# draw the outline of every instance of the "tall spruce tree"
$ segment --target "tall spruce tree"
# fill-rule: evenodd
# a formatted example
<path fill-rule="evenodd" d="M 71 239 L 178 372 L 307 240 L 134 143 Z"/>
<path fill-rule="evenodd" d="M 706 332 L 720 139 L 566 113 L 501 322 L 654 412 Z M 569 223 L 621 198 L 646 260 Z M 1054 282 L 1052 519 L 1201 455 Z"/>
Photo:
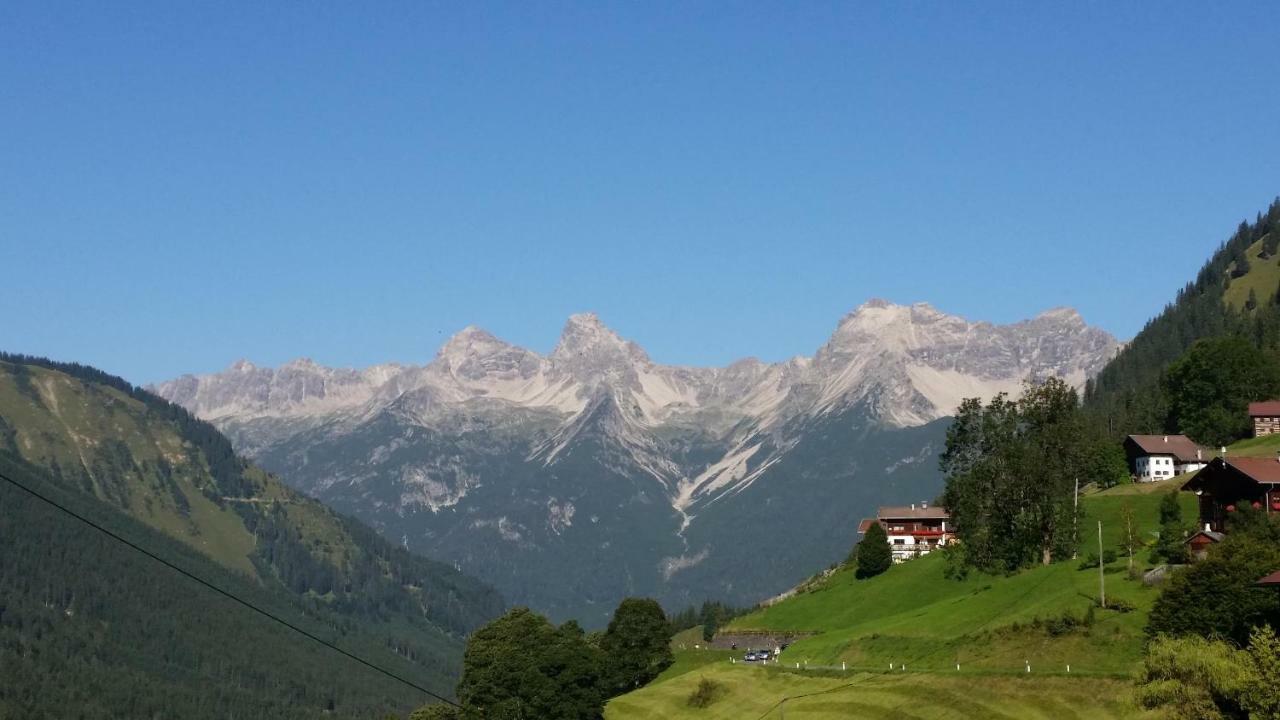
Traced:
<path fill-rule="evenodd" d="M 1187 563 L 1189 557 L 1185 542 L 1188 530 L 1183 518 L 1177 490 L 1172 490 L 1162 498 L 1159 508 L 1160 533 L 1152 553 L 1152 558 L 1158 562 L 1177 564 Z"/>
<path fill-rule="evenodd" d="M 861 578 L 873 577 L 887 571 L 892 564 L 892 550 L 883 527 L 877 522 L 873 521 L 856 548 L 856 577 Z"/>

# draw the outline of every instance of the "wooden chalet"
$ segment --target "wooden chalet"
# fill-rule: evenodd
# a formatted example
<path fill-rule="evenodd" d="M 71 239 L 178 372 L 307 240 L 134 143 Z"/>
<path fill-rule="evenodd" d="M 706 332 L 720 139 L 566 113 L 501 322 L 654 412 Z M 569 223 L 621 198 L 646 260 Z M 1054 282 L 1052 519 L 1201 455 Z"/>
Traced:
<path fill-rule="evenodd" d="M 859 534 L 865 533 L 872 523 L 879 523 L 885 531 L 891 546 L 894 562 L 899 563 L 937 549 L 954 539 L 954 531 L 949 526 L 950 516 L 945 508 L 931 507 L 927 502 L 917 505 L 879 507 L 876 519 L 862 519 L 858 529 Z"/>
<path fill-rule="evenodd" d="M 1199 498 L 1199 517 L 1202 529 L 1224 533 L 1229 515 L 1246 506 L 1272 513 L 1280 513 L 1280 458 L 1252 457 L 1222 458 L 1218 456 L 1181 486 L 1183 490 L 1194 492 Z"/>
<path fill-rule="evenodd" d="M 1280 400 L 1270 400 L 1272 401 L 1254 402 L 1249 404 L 1248 410 L 1253 426 L 1253 433 L 1255 437 L 1273 434 L 1280 432 Z"/>

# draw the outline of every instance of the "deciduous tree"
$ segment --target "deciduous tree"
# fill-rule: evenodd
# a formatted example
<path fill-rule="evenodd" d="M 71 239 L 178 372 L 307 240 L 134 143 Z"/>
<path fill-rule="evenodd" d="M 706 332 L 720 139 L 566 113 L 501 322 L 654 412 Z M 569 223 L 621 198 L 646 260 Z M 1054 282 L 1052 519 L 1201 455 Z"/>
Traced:
<path fill-rule="evenodd" d="M 601 716 L 604 700 L 602 689 L 603 653 L 586 643 L 581 629 L 573 622 L 557 628 L 541 616 L 526 608 L 516 608 L 471 635 L 464 656 L 463 675 L 458 687 L 458 696 L 464 708 L 464 717 L 491 720 L 519 720 L 535 718 L 550 720 L 595 720 Z"/>
<path fill-rule="evenodd" d="M 1272 398 L 1280 393 L 1280 365 L 1271 353 L 1261 350 L 1243 336 L 1234 335 L 1198 341 L 1180 358 L 1169 367 L 1163 382 L 1170 402 L 1171 423 L 1179 430 L 1198 442 L 1214 445 L 1225 445 L 1248 435 L 1250 428 L 1247 408 L 1248 402 Z"/>
<path fill-rule="evenodd" d="M 656 600 L 645 598 L 626 598 L 618 606 L 600 643 L 606 657 L 606 680 L 610 695 L 619 695 L 645 685 L 673 663 L 674 659 L 670 644 L 672 631 L 664 612 Z"/>

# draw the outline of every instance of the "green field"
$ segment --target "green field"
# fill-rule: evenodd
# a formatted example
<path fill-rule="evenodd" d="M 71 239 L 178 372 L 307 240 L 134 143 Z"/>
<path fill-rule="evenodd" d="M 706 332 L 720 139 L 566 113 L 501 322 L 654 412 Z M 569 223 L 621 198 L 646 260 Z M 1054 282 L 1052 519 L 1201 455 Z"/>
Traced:
<path fill-rule="evenodd" d="M 1081 679 L 1038 676 L 919 673 L 848 673 L 842 676 L 795 673 L 762 668 L 716 664 L 657 683 L 612 701 L 606 708 L 605 720 L 655 720 L 671 718 L 778 720 L 788 719 L 827 720 L 896 718 L 902 720 L 981 718 L 985 720 L 1094 720 L 1155 717 L 1139 711 L 1128 698 L 1131 684 L 1128 680 L 1100 678 Z M 691 708 L 687 699 L 703 677 L 723 686 L 719 698 L 706 708 Z"/>
<path fill-rule="evenodd" d="M 888 717 L 918 718 L 1001 717 L 1141 717 L 1129 700 L 1132 674 L 1140 668 L 1146 615 L 1158 591 L 1128 577 L 1128 559 L 1119 549 L 1124 505 L 1132 508 L 1144 542 L 1154 542 L 1160 498 L 1186 478 L 1158 483 L 1122 486 L 1084 496 L 1083 555 L 1097 552 L 1097 522 L 1102 521 L 1103 548 L 1117 551 L 1118 558 L 1104 572 L 1108 609 L 1093 607 L 1100 590 L 1097 567 L 1081 570 L 1079 561 L 1065 561 L 1007 576 L 972 574 L 961 581 L 944 577 L 945 559 L 938 553 L 894 567 L 879 577 L 860 581 L 844 568 L 808 592 L 735 620 L 729 629 L 798 630 L 818 633 L 796 642 L 782 654 L 781 667 L 731 664 L 723 651 L 693 650 L 687 635 L 677 638 L 677 664 L 653 684 L 612 702 L 605 716 L 611 720 L 666 717 L 760 717 L 783 697 L 850 686 L 827 694 L 788 702 L 787 713 L 803 718 Z M 687 698 L 704 675 L 724 685 L 723 696 L 706 709 L 689 708 Z M 1141 571 L 1150 567 L 1147 549 L 1136 553 L 1133 565 Z M 1194 498 L 1188 494 L 1182 498 L 1184 517 L 1193 518 Z"/>

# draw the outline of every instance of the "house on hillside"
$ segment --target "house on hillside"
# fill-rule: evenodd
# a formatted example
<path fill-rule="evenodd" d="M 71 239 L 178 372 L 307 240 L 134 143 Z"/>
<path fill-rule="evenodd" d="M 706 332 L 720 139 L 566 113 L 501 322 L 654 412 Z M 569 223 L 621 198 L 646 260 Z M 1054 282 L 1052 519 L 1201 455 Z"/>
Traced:
<path fill-rule="evenodd" d="M 1222 541 L 1225 537 L 1223 533 L 1210 530 L 1201 529 L 1190 536 L 1185 542 L 1188 547 L 1188 553 L 1193 560 L 1199 560 L 1203 559 L 1207 556 L 1208 548 L 1212 545 Z"/>
<path fill-rule="evenodd" d="M 1166 479 L 1185 473 L 1198 471 L 1207 465 L 1211 452 L 1197 445 L 1184 435 L 1129 435 L 1125 441 L 1124 446 L 1131 474 L 1140 482 L 1146 482 Z"/>
<path fill-rule="evenodd" d="M 1252 421 L 1254 437 L 1274 434 L 1280 432 L 1280 400 L 1267 401 L 1250 403 L 1248 409 L 1249 415 Z"/>
<path fill-rule="evenodd" d="M 858 529 L 859 534 L 865 533 L 872 523 L 879 523 L 885 531 L 891 547 L 894 562 L 899 563 L 917 556 L 926 554 L 954 540 L 954 531 L 949 527 L 950 515 L 944 508 L 932 507 L 927 503 L 917 505 L 879 507 L 876 519 L 862 519 Z"/>
<path fill-rule="evenodd" d="M 1199 498 L 1199 520 L 1203 529 L 1216 532 L 1225 532 L 1228 517 L 1242 507 L 1247 506 L 1270 513 L 1280 513 L 1280 458 L 1255 457 L 1219 458 L 1214 459 L 1185 483 L 1181 489 L 1194 492 Z"/>

